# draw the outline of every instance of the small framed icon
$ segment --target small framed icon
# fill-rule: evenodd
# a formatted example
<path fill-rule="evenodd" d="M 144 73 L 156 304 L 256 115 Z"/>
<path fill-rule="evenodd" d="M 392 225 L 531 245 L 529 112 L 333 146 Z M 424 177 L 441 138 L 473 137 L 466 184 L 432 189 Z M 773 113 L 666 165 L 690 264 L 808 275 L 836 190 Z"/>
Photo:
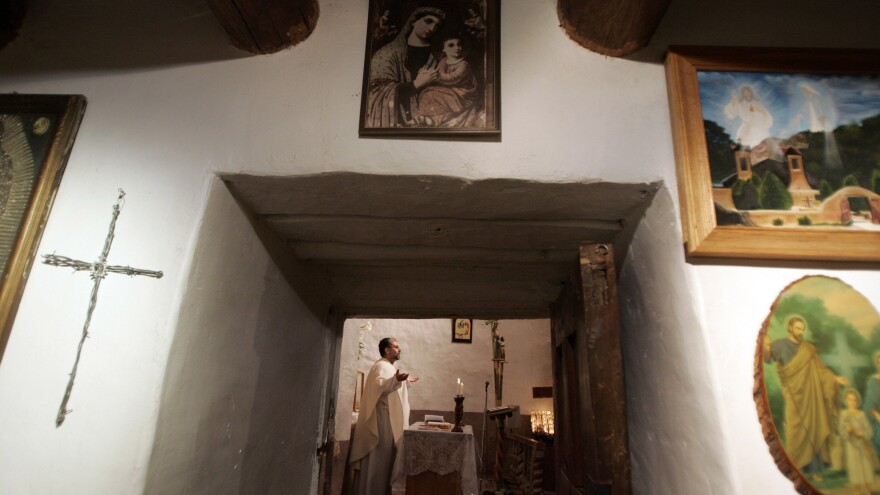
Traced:
<path fill-rule="evenodd" d="M 453 319 L 452 334 L 452 343 L 472 343 L 472 319 Z"/>

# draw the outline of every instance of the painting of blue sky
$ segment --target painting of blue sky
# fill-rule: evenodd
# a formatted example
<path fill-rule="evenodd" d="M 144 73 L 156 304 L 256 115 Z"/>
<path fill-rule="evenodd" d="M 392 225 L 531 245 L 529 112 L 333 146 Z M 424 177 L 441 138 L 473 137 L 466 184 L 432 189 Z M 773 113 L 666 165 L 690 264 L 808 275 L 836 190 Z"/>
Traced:
<path fill-rule="evenodd" d="M 742 119 L 725 110 L 735 98 L 742 98 L 743 88 L 749 88 L 755 99 L 763 105 L 772 117 L 772 124 L 769 128 L 770 136 L 784 139 L 802 131 L 829 132 L 841 125 L 856 124 L 867 118 L 880 114 L 880 76 L 870 76 L 735 72 L 721 71 L 698 71 L 698 79 L 703 119 L 713 121 L 723 127 L 731 137 L 736 138 Z"/>

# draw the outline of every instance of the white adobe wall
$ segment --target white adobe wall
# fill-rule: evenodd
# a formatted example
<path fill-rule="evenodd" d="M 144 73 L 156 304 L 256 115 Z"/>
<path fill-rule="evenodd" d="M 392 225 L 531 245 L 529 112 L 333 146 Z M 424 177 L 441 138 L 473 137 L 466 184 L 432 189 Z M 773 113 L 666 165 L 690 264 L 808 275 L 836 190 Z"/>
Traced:
<path fill-rule="evenodd" d="M 751 373 L 754 338 L 776 292 L 807 272 L 835 275 L 863 292 L 876 306 L 880 300 L 877 272 L 856 268 L 687 265 L 682 254 L 663 65 L 602 57 L 573 44 L 559 29 L 554 0 L 503 0 L 501 68 L 504 139 L 499 142 L 358 139 L 357 124 L 362 74 L 366 2 L 323 0 L 316 32 L 304 44 L 275 55 L 225 60 L 229 47 L 202 48 L 187 62 L 177 58 L 177 42 L 191 32 L 223 34 L 203 4 L 97 2 L 82 16 L 80 2 L 39 2 L 32 4 L 20 37 L 0 52 L 0 92 L 86 94 L 89 106 L 38 253 L 53 252 L 88 259 L 99 252 L 117 187 L 129 194 L 110 261 L 166 271 L 162 280 L 111 278 L 105 281 L 71 406 L 75 411 L 61 429 L 54 428 L 54 418 L 72 359 L 91 283 L 88 278 L 39 264 L 34 265 L 0 370 L 0 493 L 140 494 L 144 491 L 172 344 L 180 331 L 178 322 L 210 175 L 216 171 L 287 175 L 341 170 L 393 174 L 444 174 L 471 178 L 504 177 L 550 181 L 605 180 L 624 182 L 663 179 L 667 185 L 640 226 L 621 277 L 634 486 L 636 494 L 701 494 L 796 493 L 771 462 L 751 404 Z M 852 0 L 832 9 L 822 0 L 791 3 L 747 0 L 726 7 L 715 2 L 675 0 L 647 53 L 660 53 L 669 43 L 852 47 L 880 47 L 876 31 L 880 14 L 873 0 Z M 80 24 L 52 19 L 56 11 L 75 13 L 87 27 L 102 21 L 113 29 L 83 29 Z M 244 316 L 231 306 L 222 315 L 234 319 Z M 150 53 L 152 64 L 138 65 L 142 53 Z M 223 425 L 210 423 L 211 433 L 222 434 Z M 180 22 L 168 22 L 165 12 L 173 12 Z M 41 22 L 51 29 L 35 32 Z"/>
<path fill-rule="evenodd" d="M 181 306 L 177 329 L 170 347 L 144 494 L 292 493 L 307 494 L 315 490 L 314 446 L 319 443 L 317 422 L 326 385 L 328 344 L 333 332 L 325 329 L 321 317 L 314 316 L 287 283 L 224 184 L 217 178 L 212 184 Z"/>
<path fill-rule="evenodd" d="M 345 321 L 340 368 L 340 384 L 336 422 L 336 438 L 340 441 L 349 440 L 354 386 L 357 371 L 368 373 L 371 366 L 379 358 L 378 343 L 383 337 L 395 337 L 402 349 L 401 359 L 397 364 L 398 368 L 420 378 L 409 390 L 409 400 L 411 409 L 449 411 L 454 409 L 455 386 L 459 377 L 465 384 L 464 411 L 469 412 L 483 412 L 485 397 L 485 382 L 489 382 L 489 407 L 495 406 L 491 330 L 483 320 L 473 320 L 474 335 L 472 344 L 451 342 L 451 319 L 353 319 Z M 522 414 L 553 409 L 552 398 L 534 399 L 531 387 L 552 386 L 550 323 L 547 319 L 530 320 L 501 320 L 497 331 L 505 338 L 506 359 L 503 389 L 503 404 L 519 405 Z M 364 352 L 358 360 L 359 328 L 367 322 L 372 323 L 372 330 L 364 333 Z M 446 416 L 447 421 L 453 421 L 454 417 Z M 421 419 L 413 416 L 412 421 Z"/>

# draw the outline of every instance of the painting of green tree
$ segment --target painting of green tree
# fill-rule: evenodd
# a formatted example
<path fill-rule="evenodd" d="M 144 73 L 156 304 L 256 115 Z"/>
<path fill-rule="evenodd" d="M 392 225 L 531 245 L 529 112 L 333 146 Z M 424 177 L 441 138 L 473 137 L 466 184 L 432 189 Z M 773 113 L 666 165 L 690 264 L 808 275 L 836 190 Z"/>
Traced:
<path fill-rule="evenodd" d="M 698 78 L 707 151 L 716 209 L 726 209 L 739 213 L 719 220 L 719 225 L 739 224 L 757 226 L 797 227 L 804 225 L 872 230 L 880 230 L 880 76 L 871 76 L 699 71 Z"/>

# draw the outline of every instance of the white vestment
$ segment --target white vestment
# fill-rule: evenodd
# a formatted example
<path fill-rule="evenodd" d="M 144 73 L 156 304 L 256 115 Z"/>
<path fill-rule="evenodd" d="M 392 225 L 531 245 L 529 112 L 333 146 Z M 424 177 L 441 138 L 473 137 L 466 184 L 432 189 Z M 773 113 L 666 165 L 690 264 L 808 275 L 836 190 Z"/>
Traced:
<path fill-rule="evenodd" d="M 353 495 L 382 495 L 390 492 L 390 481 L 394 460 L 394 452 L 408 423 L 410 410 L 408 401 L 407 382 L 398 381 L 395 377 L 396 370 L 391 362 L 384 358 L 375 362 L 366 378 L 361 406 L 351 448 L 349 461 L 356 474 L 354 480 Z"/>

